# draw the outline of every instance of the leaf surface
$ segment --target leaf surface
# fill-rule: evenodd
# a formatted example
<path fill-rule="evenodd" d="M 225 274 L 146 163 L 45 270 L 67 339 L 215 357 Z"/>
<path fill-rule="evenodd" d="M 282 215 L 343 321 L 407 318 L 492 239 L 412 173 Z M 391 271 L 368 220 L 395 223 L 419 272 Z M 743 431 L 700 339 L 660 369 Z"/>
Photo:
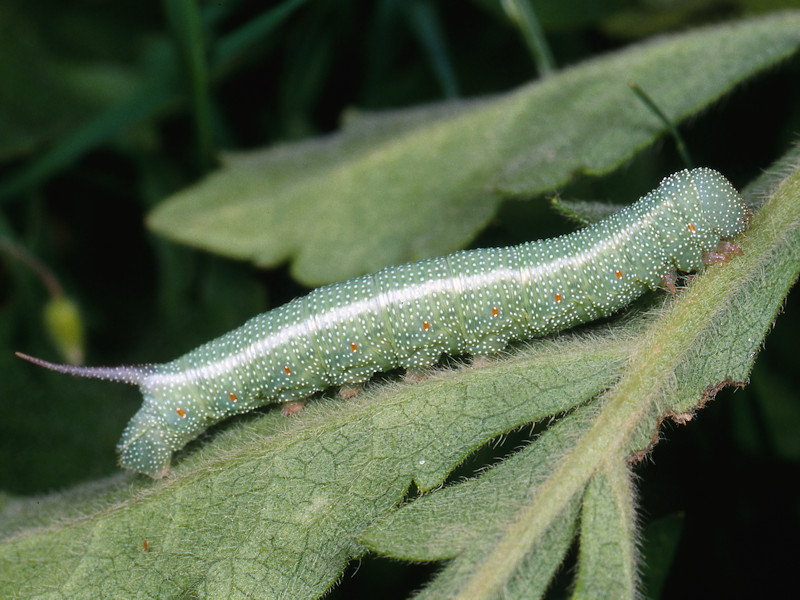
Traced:
<path fill-rule="evenodd" d="M 607 174 L 657 138 L 664 131 L 661 122 L 628 89 L 632 79 L 654 99 L 668 117 L 678 122 L 714 102 L 738 83 L 795 52 L 800 42 L 800 12 L 789 12 L 656 39 L 571 68 L 496 97 L 349 118 L 340 133 L 308 141 L 225 156 L 223 168 L 197 184 L 170 197 L 148 216 L 151 229 L 176 241 L 269 267 L 290 260 L 293 275 L 304 284 L 315 285 L 346 279 L 390 265 L 444 254 L 466 246 L 494 215 L 501 199 L 510 196 L 534 196 L 566 184 L 578 173 Z"/>
<path fill-rule="evenodd" d="M 13 502 L 6 509 L 5 541 L 0 552 L 0 595 L 16 589 L 25 597 L 52 586 L 62 598 L 110 596 L 177 597 L 191 590 L 203 597 L 271 597 L 316 598 L 337 580 L 349 560 L 365 551 L 354 536 L 400 501 L 413 480 L 423 491 L 441 484 L 454 467 L 486 441 L 516 426 L 567 410 L 608 386 L 622 366 L 626 342 L 611 334 L 604 342 L 591 341 L 589 353 L 585 339 L 561 345 L 546 343 L 519 356 L 484 368 L 441 373 L 415 385 L 384 386 L 353 401 L 313 405 L 288 425 L 277 410 L 262 418 L 238 425 L 178 464 L 166 481 L 153 484 L 138 479 L 127 494 L 124 483 L 112 487 L 87 508 L 84 495 L 52 501 L 34 529 L 24 516 L 33 507 Z M 40 569 L 40 560 L 52 561 L 58 568 Z M 81 505 L 86 514 L 74 513 Z"/>

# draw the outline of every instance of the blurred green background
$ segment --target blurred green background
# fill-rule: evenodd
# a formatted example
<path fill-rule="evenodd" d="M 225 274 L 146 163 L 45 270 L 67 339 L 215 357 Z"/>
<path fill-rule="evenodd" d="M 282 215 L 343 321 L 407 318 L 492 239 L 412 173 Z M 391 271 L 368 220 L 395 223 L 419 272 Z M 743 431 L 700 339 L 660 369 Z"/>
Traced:
<path fill-rule="evenodd" d="M 147 232 L 143 218 L 152 207 L 213 169 L 220 151 L 255 148 L 335 131 L 344 112 L 352 108 L 376 110 L 505 91 L 539 76 L 523 38 L 495 0 L 348 0 L 187 2 L 4 0 L 0 5 L 0 490 L 13 495 L 38 494 L 115 473 L 115 442 L 141 400 L 135 389 L 44 373 L 16 359 L 14 350 L 58 360 L 78 351 L 87 364 L 160 362 L 174 357 L 305 291 L 282 267 L 267 271 L 176 245 Z M 650 547 L 678 547 L 644 576 L 665 578 L 664 597 L 765 595 L 791 579 L 799 524 L 800 402 L 797 352 L 798 302 L 791 296 L 745 391 L 724 392 L 687 427 L 666 426 L 663 441 L 639 469 L 645 557 Z M 696 163 L 718 167 L 741 187 L 786 152 L 800 130 L 800 61 L 796 59 L 738 89 L 710 111 L 680 126 Z M 669 2 L 535 0 L 533 4 L 559 68 L 654 35 L 800 5 L 776 0 Z M 671 140 L 663 140 L 608 178 L 576 182 L 563 196 L 629 201 L 653 186 L 661 174 L 683 166 Z M 569 230 L 570 225 L 548 211 L 544 202 L 508 201 L 474 246 L 505 245 Z M 365 560 L 357 583 L 382 597 L 404 597 L 427 569 Z M 52 339 L 55 328 L 73 344 L 66 350 Z M 334 594 L 352 598 L 350 578 Z"/>

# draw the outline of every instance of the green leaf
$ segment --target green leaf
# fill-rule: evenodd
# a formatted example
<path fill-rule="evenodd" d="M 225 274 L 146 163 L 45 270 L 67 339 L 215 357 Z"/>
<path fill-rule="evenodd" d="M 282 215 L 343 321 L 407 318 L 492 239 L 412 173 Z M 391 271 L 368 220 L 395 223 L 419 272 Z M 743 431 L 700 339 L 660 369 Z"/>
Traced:
<path fill-rule="evenodd" d="M 593 202 L 577 200 L 565 200 L 559 196 L 555 196 L 551 199 L 550 203 L 554 210 L 582 226 L 599 221 L 624 208 L 624 205 Z"/>
<path fill-rule="evenodd" d="M 573 339 L 559 344 L 545 342 L 519 356 L 487 366 L 437 374 L 418 384 L 380 387 L 377 391 L 343 403 L 319 403 L 288 424 L 278 412 L 233 428 L 180 463 L 168 480 L 153 484 L 141 480 L 126 493 L 124 481 L 84 508 L 86 514 L 76 517 L 74 499 L 50 499 L 47 517 L 32 530 L 28 519 L 13 519 L 33 506 L 15 504 L 5 511 L 7 537 L 0 550 L 0 597 L 14 591 L 23 597 L 52 586 L 68 597 L 127 596 L 134 589 L 145 589 L 154 597 L 176 596 L 192 590 L 204 597 L 269 597 L 316 598 L 337 580 L 350 558 L 364 553 L 354 537 L 400 501 L 413 480 L 422 491 L 440 485 L 451 470 L 482 443 L 512 428 L 568 409 L 606 388 L 621 369 L 627 343 L 613 335 L 601 342 Z M 42 570 L 40 560 L 54 561 L 58 568 Z"/>
<path fill-rule="evenodd" d="M 301 282 L 313 285 L 344 279 L 389 265 L 444 254 L 467 245 L 493 216 L 503 196 L 534 196 L 565 184 L 578 173 L 602 174 L 612 171 L 663 133 L 663 123 L 640 102 L 627 85 L 631 79 L 647 91 L 674 123 L 710 105 L 738 83 L 795 52 L 800 42 L 800 12 L 789 12 L 662 38 L 630 47 L 493 98 L 397 112 L 345 123 L 342 131 L 329 137 L 225 156 L 223 168 L 200 183 L 174 195 L 148 215 L 151 229 L 173 240 L 264 266 L 290 260 L 292 273 Z"/>
<path fill-rule="evenodd" d="M 558 457 L 570 450 L 591 422 L 592 408 L 583 407 L 561 420 L 524 449 L 479 476 L 428 494 L 390 514 L 360 536 L 360 540 L 373 551 L 406 560 L 429 561 L 456 557 L 423 592 L 422 598 L 446 597 L 453 588 L 480 563 L 502 535 L 513 515 L 527 499 L 531 489 L 551 474 Z M 545 534 L 544 542 L 529 555 L 512 584 L 524 593 L 520 597 L 532 597 L 544 592 L 572 542 L 577 527 L 579 503 L 575 500 Z"/>
<path fill-rule="evenodd" d="M 602 470 L 593 476 L 587 488 L 582 505 L 579 565 L 573 598 L 624 598 L 635 597 L 637 584 L 634 516 L 632 488 L 629 477 L 628 466 L 622 456 L 615 460 L 609 461 Z"/>
<path fill-rule="evenodd" d="M 684 422 L 725 383 L 745 380 L 757 351 L 800 267 L 800 169 L 796 164 L 755 217 L 751 229 L 741 240 L 744 256 L 710 268 L 657 311 L 634 318 L 626 327 L 603 328 L 588 336 L 564 335 L 534 342 L 509 358 L 481 366 L 435 373 L 420 383 L 378 386 L 353 400 L 316 402 L 289 422 L 277 412 L 240 422 L 179 461 L 170 477 L 157 483 L 129 478 L 43 500 L 4 500 L 0 552 L 0 596 L 30 597 L 49 591 L 51 597 L 319 597 L 339 578 L 349 560 L 367 551 L 361 541 L 390 556 L 423 560 L 453 558 L 421 594 L 426 598 L 448 597 L 470 599 L 539 597 L 565 554 L 581 514 L 577 595 L 614 587 L 622 597 L 635 597 L 634 515 L 626 461 L 650 447 L 662 419 L 671 415 Z M 457 464 L 497 435 L 534 420 L 542 422 L 544 435 L 478 478 L 440 487 Z M 412 483 L 428 494 L 397 508 Z M 613 568 L 613 582 L 602 573 L 603 562 Z M 604 558 L 610 547 L 615 560 Z"/>
<path fill-rule="evenodd" d="M 549 428 L 531 444 L 478 476 L 437 490 L 401 507 L 364 532 L 359 538 L 369 549 L 403 560 L 426 561 L 441 560 L 455 557 L 470 547 L 487 547 L 513 514 L 526 499 L 530 489 L 548 477 L 555 466 L 554 458 L 562 455 L 573 448 L 577 440 L 591 424 L 592 410 L 585 407 L 578 409 Z M 560 563 L 563 553 L 556 558 L 555 567 Z M 465 521 L 464 514 L 469 514 L 469 520 Z"/>

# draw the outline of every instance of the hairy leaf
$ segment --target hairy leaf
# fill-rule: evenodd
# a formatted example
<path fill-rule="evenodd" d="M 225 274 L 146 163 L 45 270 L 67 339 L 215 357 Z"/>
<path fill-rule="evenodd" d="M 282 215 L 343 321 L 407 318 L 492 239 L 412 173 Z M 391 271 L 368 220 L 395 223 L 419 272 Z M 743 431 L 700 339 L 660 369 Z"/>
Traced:
<path fill-rule="evenodd" d="M 423 491 L 441 484 L 451 470 L 471 452 L 493 437 L 515 427 L 569 409 L 607 387 L 621 367 L 627 341 L 610 334 L 603 341 L 574 339 L 564 344 L 542 343 L 516 357 L 485 367 L 441 373 L 417 384 L 385 387 L 352 401 L 314 405 L 275 434 L 276 413 L 235 427 L 176 466 L 172 476 L 158 485 L 137 484 L 128 497 L 120 500 L 120 490 L 112 487 L 110 499 L 101 499 L 85 515 L 75 516 L 73 503 L 65 498 L 63 511 L 55 509 L 38 528 L 8 533 L 0 558 L 0 593 L 21 589 L 24 596 L 53 585 L 67 597 L 125 595 L 135 589 L 146 598 L 179 595 L 190 589 L 204 597 L 247 597 L 251 595 L 315 598 L 336 581 L 350 558 L 364 552 L 354 536 L 399 502 L 413 481 Z M 57 569 L 41 569 L 34 557 L 41 552 L 59 565 Z M 24 506 L 7 509 L 20 515 Z M 22 518 L 16 527 L 30 525 Z"/>
<path fill-rule="evenodd" d="M 492 217 L 503 196 L 533 196 L 565 184 L 578 172 L 598 174 L 613 170 L 662 134 L 662 123 L 630 91 L 627 84 L 632 79 L 655 99 L 669 118 L 679 121 L 709 105 L 739 82 L 795 52 L 800 41 L 800 12 L 769 16 L 650 41 L 577 66 L 497 97 L 350 119 L 341 132 L 327 137 L 258 151 L 227 155 L 223 168 L 198 184 L 173 195 L 148 216 L 151 229 L 173 240 L 262 265 L 275 265 L 290 259 L 294 276 L 301 282 L 314 285 L 350 278 L 385 266 L 443 254 L 465 246 Z"/>

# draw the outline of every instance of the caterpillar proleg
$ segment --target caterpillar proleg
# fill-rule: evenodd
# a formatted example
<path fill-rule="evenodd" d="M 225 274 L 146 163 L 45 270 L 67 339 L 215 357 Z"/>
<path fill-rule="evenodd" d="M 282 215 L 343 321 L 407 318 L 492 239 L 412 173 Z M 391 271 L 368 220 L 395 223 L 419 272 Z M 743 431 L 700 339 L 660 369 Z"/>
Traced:
<path fill-rule="evenodd" d="M 21 358 L 63 373 L 138 385 L 145 400 L 126 428 L 118 445 L 121 466 L 158 478 L 166 474 L 172 454 L 217 421 L 268 403 L 291 402 L 332 386 L 346 386 L 363 382 L 380 370 L 429 367 L 444 354 L 488 355 L 504 348 L 510 341 L 540 336 L 612 314 L 651 288 L 674 286 L 674 271 L 694 271 L 741 251 L 727 240 L 747 230 L 751 214 L 738 193 L 723 176 L 707 167 L 675 173 L 639 201 L 604 220 L 570 234 L 511 247 L 461 251 L 447 256 L 386 268 L 376 273 L 319 288 L 307 295 L 255 317 L 238 328 L 168 363 L 142 366 L 84 367 L 58 365 L 20 354 Z"/>

